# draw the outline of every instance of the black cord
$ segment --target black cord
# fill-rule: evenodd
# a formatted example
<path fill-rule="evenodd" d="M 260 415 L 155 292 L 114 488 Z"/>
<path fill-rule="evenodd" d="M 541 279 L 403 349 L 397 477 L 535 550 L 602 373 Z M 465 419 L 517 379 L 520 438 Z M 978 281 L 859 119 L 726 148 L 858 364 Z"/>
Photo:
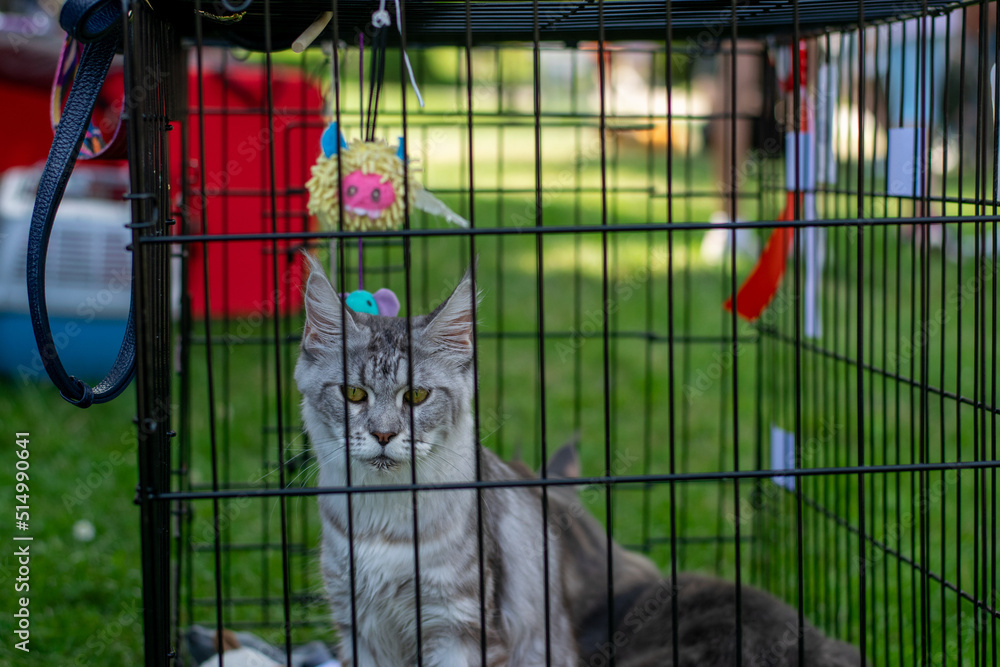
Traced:
<path fill-rule="evenodd" d="M 369 82 L 369 94 L 367 116 L 364 134 L 364 140 L 369 141 L 374 140 L 377 122 L 377 113 L 385 72 L 386 30 L 383 26 L 374 31 Z"/>

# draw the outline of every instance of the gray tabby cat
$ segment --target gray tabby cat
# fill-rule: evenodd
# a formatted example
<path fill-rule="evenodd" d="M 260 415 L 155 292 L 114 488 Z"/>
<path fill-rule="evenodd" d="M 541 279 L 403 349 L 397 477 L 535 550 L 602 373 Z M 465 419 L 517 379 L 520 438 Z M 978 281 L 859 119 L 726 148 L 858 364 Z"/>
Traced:
<path fill-rule="evenodd" d="M 799 663 L 798 646 L 799 631 L 797 610 L 765 592 L 747 585 L 741 586 L 741 655 L 736 651 L 736 586 L 729 582 L 693 573 L 679 573 L 675 586 L 663 578 L 650 560 L 611 543 L 614 585 L 613 634 L 608 634 L 606 529 L 584 510 L 572 486 L 551 486 L 549 493 L 550 526 L 558 527 L 563 545 L 563 573 L 579 645 L 580 666 L 604 667 L 613 651 L 617 667 L 729 667 L 737 665 L 738 654 L 747 667 L 858 667 L 865 664 L 857 647 L 825 636 L 807 621 L 801 631 L 805 651 L 804 662 Z M 579 477 L 579 461 L 572 443 L 560 449 L 547 466 L 549 477 Z M 677 607 L 676 631 L 678 662 L 674 661 L 673 597 Z"/>
<path fill-rule="evenodd" d="M 411 455 L 419 484 L 433 484 L 475 481 L 477 451 L 483 480 L 508 480 L 520 477 L 516 470 L 477 444 L 471 407 L 474 385 L 471 333 L 474 298 L 469 274 L 432 314 L 412 318 L 412 389 L 409 381 L 407 320 L 352 312 L 342 304 L 320 266 L 313 259 L 305 296 L 306 320 L 295 378 L 303 398 L 302 415 L 319 463 L 319 484 L 325 487 L 345 485 L 349 464 L 351 485 L 365 487 L 411 483 Z M 539 489 L 522 487 L 483 490 L 482 512 L 484 600 L 480 599 L 478 516 L 475 490 L 430 490 L 418 492 L 421 651 L 427 667 L 481 665 L 481 604 L 485 610 L 487 666 L 545 666 L 548 636 L 549 665 L 568 667 L 577 664 L 577 653 L 560 565 L 564 548 L 556 532 L 548 539 L 548 629 L 545 610 L 546 573 Z M 349 503 L 344 493 L 319 496 L 323 533 L 321 565 L 346 664 L 367 667 L 400 667 L 416 664 L 417 630 L 412 493 L 386 492 L 354 494 Z M 353 633 L 349 533 L 353 535 L 354 597 L 357 625 Z"/>

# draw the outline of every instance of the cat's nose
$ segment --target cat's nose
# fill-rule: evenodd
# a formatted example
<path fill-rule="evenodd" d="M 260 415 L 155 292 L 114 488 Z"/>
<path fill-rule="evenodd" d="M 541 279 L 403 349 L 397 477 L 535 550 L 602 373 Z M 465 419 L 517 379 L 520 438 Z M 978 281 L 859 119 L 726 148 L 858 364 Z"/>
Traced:
<path fill-rule="evenodd" d="M 385 446 L 388 444 L 391 439 L 397 435 L 397 433 L 393 433 L 372 431 L 371 433 L 377 440 L 380 445 Z"/>

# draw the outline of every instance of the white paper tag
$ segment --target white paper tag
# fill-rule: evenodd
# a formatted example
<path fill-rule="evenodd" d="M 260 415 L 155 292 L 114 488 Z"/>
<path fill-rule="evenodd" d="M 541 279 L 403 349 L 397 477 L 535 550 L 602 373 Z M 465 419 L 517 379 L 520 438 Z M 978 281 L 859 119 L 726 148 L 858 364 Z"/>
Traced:
<path fill-rule="evenodd" d="M 922 197 L 923 181 L 925 177 L 923 166 L 924 155 L 923 132 L 914 126 L 888 129 L 888 148 L 887 153 L 888 171 L 887 194 L 891 196 L 912 197 Z"/>
<path fill-rule="evenodd" d="M 814 158 L 813 136 L 811 132 L 798 132 L 798 147 L 799 151 L 798 160 L 796 160 L 796 133 L 790 132 L 786 134 L 786 191 L 792 191 L 796 190 L 796 183 L 795 168 L 798 164 L 799 178 L 798 187 L 803 191 L 811 191 L 815 189 L 816 181 L 816 162 Z"/>
<path fill-rule="evenodd" d="M 771 470 L 787 470 L 795 468 L 795 435 L 773 424 L 771 424 Z M 775 476 L 771 478 L 774 483 L 790 491 L 795 490 L 795 477 L 789 476 Z"/>
<path fill-rule="evenodd" d="M 821 228 L 811 227 L 802 228 L 805 272 L 803 291 L 804 318 L 803 323 L 803 335 L 807 338 L 820 338 L 822 334 L 822 315 L 820 294 L 825 257 L 825 230 Z"/>
<path fill-rule="evenodd" d="M 816 139 L 817 182 L 832 185 L 837 183 L 837 171 L 836 158 L 832 143 L 833 132 L 837 109 L 839 88 L 839 69 L 824 63 L 819 67 L 817 75 L 817 94 L 815 131 Z"/>

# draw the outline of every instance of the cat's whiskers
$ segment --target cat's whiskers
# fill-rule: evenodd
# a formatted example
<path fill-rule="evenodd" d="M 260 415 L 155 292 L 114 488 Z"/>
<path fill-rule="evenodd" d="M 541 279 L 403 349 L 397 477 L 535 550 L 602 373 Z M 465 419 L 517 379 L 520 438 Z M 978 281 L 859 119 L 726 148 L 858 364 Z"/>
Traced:
<path fill-rule="evenodd" d="M 269 477 L 278 473 L 280 469 L 278 465 L 265 472 L 251 483 L 258 484 L 264 481 Z M 284 460 L 284 464 L 287 465 L 294 462 L 298 458 L 303 458 L 310 453 L 308 449 L 301 452 Z"/>
<path fill-rule="evenodd" d="M 301 449 L 284 460 L 285 465 L 293 462 L 297 458 L 306 456 L 311 452 L 311 448 L 304 445 Z M 304 438 L 307 434 L 304 429 L 296 436 L 290 440 L 285 445 L 285 452 L 290 451 L 297 442 Z M 252 482 L 255 484 L 262 482 L 268 477 L 278 472 L 280 468 L 274 467 L 264 473 Z"/>
<path fill-rule="evenodd" d="M 327 455 L 316 448 L 317 443 L 314 443 L 310 446 L 301 448 L 301 450 L 285 459 L 285 466 L 300 458 L 304 458 L 313 454 L 316 458 L 310 462 L 297 472 L 295 476 L 285 482 L 285 486 L 292 486 L 302 476 L 315 470 L 318 470 L 323 458 Z M 258 484 L 279 471 L 279 468 L 276 466 L 256 479 L 253 483 Z M 343 440 L 339 438 L 330 438 L 325 444 L 334 443 Z M 293 443 L 306 433 L 304 432 L 293 440 L 289 444 Z M 342 446 L 334 450 L 334 452 L 344 448 Z"/>
<path fill-rule="evenodd" d="M 288 480 L 287 485 L 292 487 L 302 476 L 309 475 L 304 479 L 302 481 L 301 486 L 305 486 L 312 476 L 312 473 L 317 472 L 323 463 L 324 462 L 317 458 L 303 468 L 290 480 Z"/>
<path fill-rule="evenodd" d="M 316 450 L 317 455 L 315 461 L 309 467 L 309 469 L 318 471 L 324 466 L 338 458 L 347 448 L 347 443 L 346 439 L 331 439 L 323 443 L 323 447 Z M 329 445 L 335 445 L 331 448 L 326 447 Z"/>
<path fill-rule="evenodd" d="M 460 468 L 449 458 L 428 456 L 423 459 L 423 463 L 429 464 L 446 463 L 462 476 L 465 476 L 466 472 Z M 454 448 L 443 444 L 421 439 L 415 441 L 423 444 L 449 452 L 457 456 L 461 456 L 460 452 Z M 443 472 L 440 468 L 436 472 Z"/>
<path fill-rule="evenodd" d="M 306 466 L 299 471 L 292 479 L 286 481 L 285 487 L 292 487 L 303 475 L 309 475 L 303 481 L 302 486 L 311 479 L 313 473 L 318 472 L 323 465 L 333 460 L 340 451 L 343 451 L 346 446 L 346 442 L 340 438 L 332 438 L 325 441 L 321 441 L 313 444 L 313 448 L 308 448 L 304 450 L 300 454 L 312 453 L 316 454 L 316 458 Z M 328 450 L 315 450 L 316 444 L 332 444 L 338 442 L 345 443 Z M 273 519 L 275 511 L 279 504 L 277 497 L 273 502 L 269 518 Z M 257 482 L 261 481 L 266 477 L 277 471 L 277 468 L 263 475 Z"/>

